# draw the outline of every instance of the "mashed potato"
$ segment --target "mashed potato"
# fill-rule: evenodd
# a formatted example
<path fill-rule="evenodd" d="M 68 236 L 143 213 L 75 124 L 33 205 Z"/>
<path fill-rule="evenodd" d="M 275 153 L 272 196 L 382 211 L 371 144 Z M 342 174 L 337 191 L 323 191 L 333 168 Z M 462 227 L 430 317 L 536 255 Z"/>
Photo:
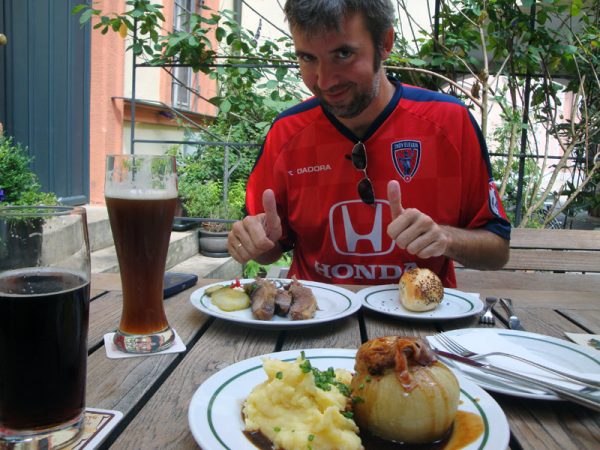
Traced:
<path fill-rule="evenodd" d="M 344 415 L 350 400 L 349 384 L 352 377 L 351 373 L 342 369 L 322 371 L 311 367 L 310 362 L 301 356 L 294 362 L 267 359 L 263 360 L 263 367 L 269 379 L 254 388 L 246 400 L 243 409 L 246 431 L 260 431 L 274 443 L 276 448 L 288 450 L 302 449 L 323 450 L 339 450 L 362 449 L 357 426 L 349 414 Z"/>

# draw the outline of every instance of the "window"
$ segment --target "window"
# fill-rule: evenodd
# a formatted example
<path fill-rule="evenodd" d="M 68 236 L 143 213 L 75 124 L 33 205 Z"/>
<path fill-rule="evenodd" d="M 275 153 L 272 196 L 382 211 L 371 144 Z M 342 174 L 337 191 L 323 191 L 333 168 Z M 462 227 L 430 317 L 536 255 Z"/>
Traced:
<path fill-rule="evenodd" d="M 172 105 L 177 108 L 187 109 L 191 109 L 191 93 L 185 86 L 191 86 L 194 79 L 193 73 L 191 67 L 174 67 L 173 70 L 174 79 L 172 81 Z M 190 31 L 188 19 L 190 13 L 198 13 L 202 1 L 194 0 L 175 0 L 174 5 L 174 23 L 173 25 L 174 31 Z M 195 89 L 199 90 L 199 87 Z"/>

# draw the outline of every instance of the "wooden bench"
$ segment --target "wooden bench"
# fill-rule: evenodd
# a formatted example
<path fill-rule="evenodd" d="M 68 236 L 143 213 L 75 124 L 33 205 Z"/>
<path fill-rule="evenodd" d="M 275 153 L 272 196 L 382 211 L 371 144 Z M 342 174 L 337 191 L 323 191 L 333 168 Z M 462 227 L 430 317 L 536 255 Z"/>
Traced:
<path fill-rule="evenodd" d="M 600 291 L 600 231 L 592 230 L 567 230 L 514 228 L 512 232 L 510 247 L 510 258 L 503 270 L 483 271 L 469 269 L 456 265 L 457 286 L 460 290 L 461 285 L 476 286 L 485 280 L 485 286 L 496 289 L 515 289 L 524 288 L 551 291 Z M 288 267 L 270 267 L 267 277 L 286 278 Z"/>
<path fill-rule="evenodd" d="M 596 290 L 600 292 L 600 230 L 567 230 L 514 228 L 512 232 L 510 247 L 510 258 L 503 270 L 489 271 L 479 271 L 457 267 L 457 282 L 459 289 L 462 283 L 471 285 L 483 276 L 486 280 L 486 285 L 497 288 L 518 288 L 524 286 L 545 290 L 566 290 L 585 291 Z"/>

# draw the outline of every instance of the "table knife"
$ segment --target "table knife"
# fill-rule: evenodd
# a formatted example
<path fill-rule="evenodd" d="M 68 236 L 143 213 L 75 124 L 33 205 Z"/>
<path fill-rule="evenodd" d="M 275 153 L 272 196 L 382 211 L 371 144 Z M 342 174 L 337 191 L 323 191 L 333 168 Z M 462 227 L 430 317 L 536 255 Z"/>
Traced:
<path fill-rule="evenodd" d="M 500 302 L 506 311 L 509 317 L 508 322 L 509 329 L 519 330 L 521 331 L 525 331 L 524 327 L 522 326 L 519 318 L 514 314 L 514 310 L 512 304 L 512 300 L 508 298 L 500 298 Z"/>
<path fill-rule="evenodd" d="M 532 377 L 508 370 L 488 363 L 484 363 L 477 361 L 451 353 L 436 349 L 433 351 L 440 356 L 455 361 L 478 368 L 480 371 L 498 376 L 509 381 L 517 381 L 529 384 L 533 386 L 553 393 L 561 399 L 568 400 L 587 407 L 593 410 L 600 412 L 600 397 L 583 392 L 563 387 Z"/>

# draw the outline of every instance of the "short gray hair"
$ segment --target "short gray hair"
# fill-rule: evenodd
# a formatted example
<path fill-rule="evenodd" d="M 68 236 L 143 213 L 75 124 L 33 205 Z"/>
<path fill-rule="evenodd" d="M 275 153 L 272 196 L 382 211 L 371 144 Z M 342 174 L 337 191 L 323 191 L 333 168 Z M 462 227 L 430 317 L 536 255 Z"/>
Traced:
<path fill-rule="evenodd" d="M 393 27 L 395 17 L 394 10 L 391 0 L 287 0 L 283 8 L 291 30 L 296 28 L 304 32 L 315 33 L 334 30 L 339 32 L 341 22 L 345 17 L 354 13 L 361 13 L 376 49 L 382 48 L 385 34 L 389 28 Z"/>

